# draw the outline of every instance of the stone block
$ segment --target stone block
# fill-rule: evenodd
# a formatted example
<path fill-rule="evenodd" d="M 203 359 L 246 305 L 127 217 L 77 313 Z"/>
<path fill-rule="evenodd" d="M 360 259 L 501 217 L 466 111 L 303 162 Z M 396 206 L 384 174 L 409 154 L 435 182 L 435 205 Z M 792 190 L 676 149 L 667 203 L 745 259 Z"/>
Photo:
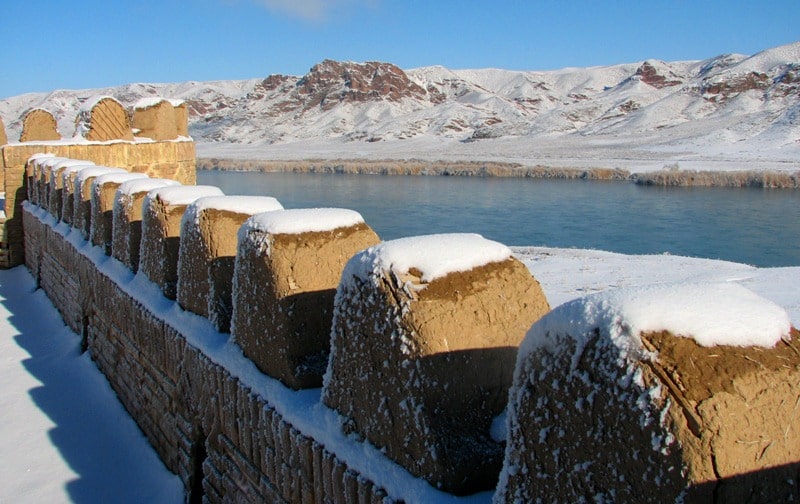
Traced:
<path fill-rule="evenodd" d="M 501 502 L 540 500 L 546 502 L 603 501 L 634 502 L 649 496 L 661 502 L 794 502 L 800 497 L 796 482 L 800 471 L 800 332 L 790 329 L 788 316 L 778 306 L 761 303 L 755 295 L 735 283 L 617 290 L 567 302 L 533 326 L 520 349 L 514 383 L 509 396 L 508 443 L 505 462 L 495 500 Z M 745 338 L 735 335 L 755 317 L 757 330 L 748 329 Z M 712 308 L 714 320 L 706 315 L 711 305 L 733 307 L 721 313 Z"/>
<path fill-rule="evenodd" d="M 48 141 L 53 140 L 60 140 L 61 136 L 57 129 L 57 124 L 55 118 L 49 111 L 40 108 L 36 108 L 29 111 L 23 119 L 22 130 L 19 141 L 22 142 Z"/>
<path fill-rule="evenodd" d="M 235 269 L 232 332 L 236 342 L 261 371 L 296 389 L 321 386 L 330 344 L 330 328 L 335 290 L 346 262 L 355 253 L 377 243 L 379 239 L 356 211 L 340 209 L 299 209 L 270 212 L 252 217 L 241 227 Z"/>
<path fill-rule="evenodd" d="M 232 309 L 232 283 L 237 247 L 237 236 L 240 226 L 252 215 L 265 212 L 284 209 L 275 198 L 254 196 L 219 196 L 202 198 L 189 205 L 182 218 L 180 251 L 178 267 L 177 300 L 183 308 L 208 318 L 219 332 L 229 332 Z"/>
<path fill-rule="evenodd" d="M 133 136 L 129 116 L 127 111 L 121 103 L 112 97 L 108 96 L 101 96 L 84 102 L 76 119 L 76 134 L 92 142 L 106 142 L 116 140 L 122 140 L 133 141 Z"/>
<path fill-rule="evenodd" d="M 91 166 L 82 169 L 76 173 L 74 180 L 73 192 L 72 217 L 72 226 L 79 230 L 84 239 L 88 239 L 91 227 L 91 212 L 92 184 L 95 178 L 99 176 L 111 173 L 125 173 L 125 170 L 118 168 L 113 168 L 106 166 Z"/>
<path fill-rule="evenodd" d="M 83 164 L 92 164 L 84 161 L 72 160 L 66 158 L 53 156 L 53 157 L 38 157 L 34 162 L 33 176 L 36 188 L 38 205 L 47 210 L 52 214 L 56 211 L 50 208 L 51 196 L 51 190 L 55 176 L 54 170 L 58 165 Z"/>
<path fill-rule="evenodd" d="M 87 145 L 84 143 L 70 143 L 67 147 L 67 152 L 63 155 L 71 159 L 89 159 Z"/>
<path fill-rule="evenodd" d="M 35 154 L 25 164 L 26 179 L 28 183 L 27 187 L 28 199 L 31 203 L 41 206 L 44 199 L 43 181 L 42 180 L 46 162 L 51 161 L 58 162 L 67 159 L 60 157 L 56 157 L 50 154 Z"/>
<path fill-rule="evenodd" d="M 178 128 L 175 108 L 170 101 L 160 98 L 149 97 L 139 100 L 133 107 L 132 126 L 137 137 L 142 137 L 151 139 L 155 141 L 172 140 L 178 138 Z"/>
<path fill-rule="evenodd" d="M 62 203 L 61 220 L 69 224 L 73 224 L 73 219 L 75 212 L 75 207 L 74 203 L 77 198 L 75 192 L 75 181 L 78 173 L 83 169 L 92 165 L 79 165 L 75 166 L 70 166 L 61 171 L 62 199 Z"/>
<path fill-rule="evenodd" d="M 178 170 L 176 174 L 176 180 L 182 181 L 180 182 L 188 185 L 192 184 L 196 184 L 197 179 L 196 170 L 196 164 L 194 160 L 189 161 L 178 161 Z"/>
<path fill-rule="evenodd" d="M 176 161 L 183 162 L 188 161 L 194 163 L 196 159 L 196 150 L 194 142 L 190 141 L 180 141 L 174 143 L 176 151 Z"/>
<path fill-rule="evenodd" d="M 116 192 L 122 183 L 134 180 L 147 179 L 146 175 L 137 173 L 119 172 L 97 176 L 92 182 L 90 203 L 91 213 L 90 239 L 92 244 L 103 248 L 106 255 L 111 255 L 112 239 L 113 213 Z"/>
<path fill-rule="evenodd" d="M 139 263 L 139 253 L 142 230 L 142 205 L 146 195 L 151 190 L 164 187 L 181 185 L 173 180 L 143 178 L 124 182 L 118 187 L 114 197 L 114 203 L 112 211 L 112 256 L 124 264 L 135 273 L 138 269 Z"/>
<path fill-rule="evenodd" d="M 64 179 L 63 174 L 66 169 L 72 167 L 77 167 L 82 168 L 95 165 L 92 162 L 83 160 L 70 159 L 64 161 L 58 162 L 50 166 L 50 174 L 48 178 L 48 191 L 49 202 L 48 207 L 51 214 L 58 220 L 62 218 L 64 195 Z"/>
<path fill-rule="evenodd" d="M 158 160 L 155 151 L 155 142 L 143 141 L 139 141 L 133 143 L 127 144 L 127 160 L 132 171 L 143 172 L 147 170 L 149 164 Z M 156 177 L 152 175 L 148 173 L 148 175 Z"/>
<path fill-rule="evenodd" d="M 512 257 L 509 248 L 476 235 L 455 234 L 422 236 L 385 242 L 353 256 L 345 269 L 337 292 L 331 339 L 331 355 L 322 400 L 344 418 L 344 431 L 362 436 L 411 473 L 450 493 L 463 494 L 494 488 L 502 462 L 503 446 L 489 436 L 492 419 L 505 408 L 518 346 L 532 324 L 550 310 L 542 288 L 522 263 Z"/>
<path fill-rule="evenodd" d="M 175 300 L 176 292 L 181 223 L 182 216 L 189 204 L 204 196 L 219 196 L 224 195 L 219 188 L 211 186 L 176 186 L 153 189 L 144 197 L 142 211 L 142 237 L 140 245 L 139 270 L 148 278 L 159 286 L 166 297 Z"/>

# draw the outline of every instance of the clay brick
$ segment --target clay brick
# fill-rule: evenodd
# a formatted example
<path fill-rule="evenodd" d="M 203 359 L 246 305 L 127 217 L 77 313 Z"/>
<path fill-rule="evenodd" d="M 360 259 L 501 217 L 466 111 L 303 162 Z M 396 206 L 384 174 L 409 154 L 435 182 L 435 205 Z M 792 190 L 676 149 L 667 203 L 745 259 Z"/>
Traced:
<path fill-rule="evenodd" d="M 313 485 L 314 492 L 317 502 L 323 502 L 325 495 L 324 490 L 324 476 L 323 471 L 324 447 L 314 440 L 311 447 L 312 451 L 312 475 L 310 483 Z"/>
<path fill-rule="evenodd" d="M 57 129 L 57 123 L 54 117 L 50 112 L 40 108 L 35 108 L 28 112 L 23 119 L 22 130 L 19 141 L 22 142 L 32 142 L 41 141 L 60 140 L 61 136 Z"/>
<path fill-rule="evenodd" d="M 175 160 L 181 162 L 189 162 L 194 163 L 196 158 L 196 150 L 194 142 L 189 142 L 186 141 L 182 142 L 174 142 L 176 155 L 175 156 Z"/>
<path fill-rule="evenodd" d="M 262 467 L 261 471 L 277 489 L 280 486 L 279 481 L 279 473 L 278 468 L 280 464 L 278 460 L 274 449 L 270 448 L 266 448 L 262 453 Z"/>
<path fill-rule="evenodd" d="M 131 125 L 137 131 L 135 136 L 152 139 L 156 141 L 167 140 L 172 140 L 178 138 L 178 128 L 175 108 L 172 103 L 166 100 L 156 101 L 151 100 L 146 103 L 137 102 L 133 107 L 133 114 Z"/>
<path fill-rule="evenodd" d="M 160 287 L 164 295 L 170 299 L 175 299 L 177 281 L 181 219 L 187 206 L 200 197 L 222 195 L 222 191 L 212 186 L 180 186 L 157 188 L 148 193 L 143 202 L 142 229 L 142 241 L 139 267 L 141 272 Z"/>
<path fill-rule="evenodd" d="M 324 482 L 322 471 L 324 448 L 287 423 L 257 394 L 195 348 L 188 346 L 182 333 L 145 310 L 141 303 L 131 298 L 108 278 L 96 270 L 93 263 L 77 248 L 26 210 L 25 239 L 31 249 L 31 259 L 42 272 L 43 287 L 60 310 L 74 312 L 70 316 L 81 331 L 85 327 L 89 337 L 90 352 L 104 371 L 123 404 L 130 410 L 148 439 L 167 467 L 178 474 L 186 486 L 195 475 L 192 460 L 201 422 L 203 432 L 208 433 L 207 456 L 203 463 L 205 497 L 210 502 L 322 502 Z M 339 488 L 345 498 L 357 499 L 362 483 L 329 453 L 327 458 L 330 468 L 338 473 L 339 482 L 328 481 L 328 488 Z"/>
<path fill-rule="evenodd" d="M 343 503 L 350 504 L 358 501 L 358 490 L 359 486 L 357 474 L 349 470 L 345 470 L 342 477 L 342 482 L 343 490 L 341 500 Z"/>
<path fill-rule="evenodd" d="M 237 233 L 242 224 L 252 215 L 264 212 L 284 209 L 275 198 L 254 196 L 213 196 L 198 199 L 186 208 L 181 225 L 180 255 L 178 265 L 177 299 L 181 307 L 209 319 L 219 332 L 229 332 L 232 307 L 232 285 L 237 247 Z"/>
<path fill-rule="evenodd" d="M 112 239 L 113 211 L 116 191 L 122 183 L 147 177 L 145 175 L 125 172 L 101 175 L 95 178 L 92 184 L 90 205 L 91 209 L 91 219 L 90 240 L 92 244 L 103 248 L 106 255 L 111 255 Z"/>
<path fill-rule="evenodd" d="M 476 235 L 433 235 L 425 237 L 388 241 L 353 256 L 341 278 L 331 334 L 332 353 L 328 380 L 323 391 L 323 402 L 345 417 L 345 431 L 358 433 L 407 470 L 445 491 L 462 494 L 494 488 L 502 465 L 503 447 L 488 435 L 492 419 L 505 409 L 518 347 L 530 326 L 550 309 L 540 285 L 506 247 Z M 474 253 L 498 258 L 471 269 L 446 273 L 428 280 L 420 263 L 398 265 L 385 263 L 383 258 L 399 254 L 414 261 L 436 260 L 448 264 L 468 258 Z"/>
<path fill-rule="evenodd" d="M 245 354 L 262 371 L 294 389 L 320 387 L 327 364 L 330 342 L 330 324 L 333 308 L 333 298 L 345 263 L 355 253 L 377 243 L 379 239 L 357 212 L 341 209 L 301 209 L 269 212 L 251 217 L 242 227 L 234 276 L 238 291 L 234 304 L 232 323 L 233 336 Z M 298 232 L 289 223 L 314 220 L 313 231 Z"/>
<path fill-rule="evenodd" d="M 496 501 L 538 500 L 568 502 L 590 495 L 623 502 L 641 499 L 643 495 L 658 495 L 659 501 L 716 502 L 791 502 L 800 497 L 797 486 L 785 484 L 800 472 L 800 418 L 797 414 L 797 384 L 800 380 L 800 353 L 795 342 L 800 334 L 795 329 L 790 340 L 779 339 L 773 347 L 716 345 L 700 346 L 689 333 L 678 336 L 665 332 L 632 333 L 624 317 L 594 327 L 574 317 L 574 325 L 550 326 L 545 318 L 541 327 L 549 327 L 546 335 L 533 328 L 520 355 L 509 404 L 509 440 L 504 481 L 499 485 Z M 558 307 L 551 316 L 557 320 L 564 313 L 592 313 L 593 306 L 580 299 Z M 728 288 L 710 283 L 708 295 L 724 300 Z M 641 297 L 663 295 L 653 288 L 645 294 L 637 293 L 638 306 L 650 306 L 653 302 Z M 625 307 L 612 306 L 609 311 L 626 313 Z M 592 320 L 606 320 L 602 314 Z"/>
<path fill-rule="evenodd" d="M 76 120 L 76 133 L 90 141 L 105 142 L 115 140 L 133 140 L 133 134 L 131 128 L 130 119 L 127 111 L 121 103 L 112 97 L 102 97 L 91 103 L 84 103 Z"/>

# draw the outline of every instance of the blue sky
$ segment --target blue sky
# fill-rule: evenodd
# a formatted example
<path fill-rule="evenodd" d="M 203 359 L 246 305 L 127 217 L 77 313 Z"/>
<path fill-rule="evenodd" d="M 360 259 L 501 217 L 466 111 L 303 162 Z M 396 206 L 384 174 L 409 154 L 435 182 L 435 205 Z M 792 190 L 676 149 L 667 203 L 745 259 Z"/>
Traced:
<path fill-rule="evenodd" d="M 301 75 L 322 59 L 392 62 L 405 69 L 437 64 L 452 68 L 502 68 L 518 70 L 540 70 L 634 62 L 646 59 L 679 60 L 703 59 L 730 52 L 752 54 L 764 49 L 800 40 L 800 0 L 748 1 L 685 1 L 427 0 L 27 0 L 5 2 L 0 17 L 0 98 L 29 92 L 103 87 L 135 82 L 174 82 L 263 77 L 274 73 Z"/>

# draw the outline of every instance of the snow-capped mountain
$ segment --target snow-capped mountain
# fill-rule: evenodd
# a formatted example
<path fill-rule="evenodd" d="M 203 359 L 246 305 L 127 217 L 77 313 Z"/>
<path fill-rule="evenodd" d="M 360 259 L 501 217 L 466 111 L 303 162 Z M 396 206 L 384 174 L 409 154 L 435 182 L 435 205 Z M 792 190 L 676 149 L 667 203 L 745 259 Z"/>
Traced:
<path fill-rule="evenodd" d="M 190 110 L 190 133 L 197 141 L 200 154 L 245 154 L 249 157 L 292 156 L 335 154 L 341 156 L 364 154 L 411 157 L 437 154 L 448 157 L 480 157 L 555 158 L 568 153 L 577 158 L 608 159 L 603 153 L 610 150 L 618 160 L 627 158 L 620 149 L 630 149 L 634 158 L 667 158 L 675 155 L 728 158 L 756 156 L 797 165 L 800 153 L 800 41 L 749 56 L 729 54 L 702 61 L 663 62 L 655 60 L 601 67 L 571 68 L 556 71 L 452 70 L 440 66 L 403 70 L 389 63 L 321 61 L 304 76 L 271 75 L 265 79 L 167 84 L 131 84 L 114 88 L 27 94 L 0 101 L 0 111 L 12 140 L 18 138 L 21 118 L 28 109 L 42 106 L 55 114 L 63 136 L 72 136 L 74 118 L 83 100 L 98 94 L 110 94 L 126 104 L 154 95 L 186 100 Z"/>

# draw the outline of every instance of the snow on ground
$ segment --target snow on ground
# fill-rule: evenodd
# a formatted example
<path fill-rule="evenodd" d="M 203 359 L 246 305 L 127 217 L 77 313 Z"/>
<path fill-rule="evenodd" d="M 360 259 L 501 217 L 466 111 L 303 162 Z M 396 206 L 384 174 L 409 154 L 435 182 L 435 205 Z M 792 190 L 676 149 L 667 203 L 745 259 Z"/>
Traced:
<path fill-rule="evenodd" d="M 182 503 L 184 494 L 180 480 L 166 469 L 139 429 L 121 405 L 105 379 L 86 354 L 80 354 L 80 338 L 66 327 L 42 290 L 35 290 L 33 279 L 23 267 L 0 271 L 0 412 L 0 472 L 2 479 L 0 502 L 79 502 Z"/>
<path fill-rule="evenodd" d="M 800 160 L 800 142 L 776 148 L 768 142 L 728 143 L 713 144 L 709 142 L 692 144 L 687 140 L 656 144 L 653 138 L 588 137 L 576 136 L 504 137 L 465 143 L 457 139 L 430 135 L 420 135 L 410 139 L 380 142 L 346 142 L 336 139 L 309 139 L 269 145 L 264 144 L 226 143 L 198 140 L 196 146 L 198 158 L 295 161 L 308 160 L 422 160 L 429 161 L 518 163 L 523 166 L 542 166 L 560 168 L 620 168 L 636 173 L 646 173 L 676 166 L 683 170 L 739 171 L 750 170 L 796 173 Z"/>
<path fill-rule="evenodd" d="M 0 381 L 5 389 L 0 398 L 0 472 L 7 484 L 0 486 L 0 502 L 117 501 L 125 497 L 142 502 L 179 502 L 182 498 L 180 483 L 163 468 L 86 354 L 79 355 L 79 338 L 67 330 L 42 291 L 34 291 L 33 281 L 25 269 L 20 267 L 0 273 Z M 223 365 L 260 394 L 301 431 L 316 438 L 367 478 L 379 479 L 391 494 L 412 502 L 490 502 L 491 491 L 460 499 L 441 493 L 390 462 L 376 449 L 340 434 L 337 416 L 319 403 L 319 389 L 294 393 L 259 372 L 227 338 L 212 330 L 208 322 L 160 296 L 156 287 L 140 275 L 134 277 L 115 260 L 105 257 L 99 248 L 86 245 L 74 231 L 66 236 L 97 262 L 100 269 L 118 281 L 122 288 L 141 298 L 146 307 L 171 324 L 190 330 L 190 344 L 202 349 L 212 360 Z M 762 269 L 728 262 L 663 255 L 629 256 L 599 251 L 534 247 L 512 247 L 513 254 L 524 262 L 539 281 L 553 307 L 588 294 L 616 288 L 728 282 L 743 286 L 785 309 L 795 327 L 800 326 L 800 267 Z"/>

